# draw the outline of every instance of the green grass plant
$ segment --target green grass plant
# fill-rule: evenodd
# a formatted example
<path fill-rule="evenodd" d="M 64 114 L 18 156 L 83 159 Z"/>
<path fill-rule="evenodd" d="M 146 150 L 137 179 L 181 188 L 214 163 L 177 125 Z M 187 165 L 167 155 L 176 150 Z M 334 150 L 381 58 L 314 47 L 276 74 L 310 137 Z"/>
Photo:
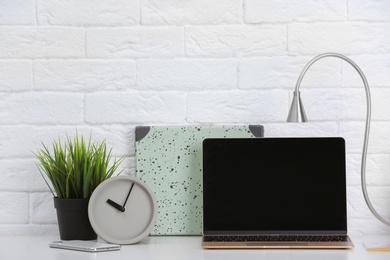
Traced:
<path fill-rule="evenodd" d="M 89 198 L 96 187 L 102 182 L 112 176 L 124 159 L 124 157 L 115 160 L 110 164 L 112 157 L 112 148 L 107 152 L 106 142 L 92 142 L 90 135 L 87 143 L 82 134 L 79 138 L 79 136 L 76 130 L 76 135 L 73 139 L 68 136 L 63 145 L 60 138 L 52 143 L 52 152 L 42 143 L 43 147 L 33 154 L 39 159 L 38 169 L 52 193 L 54 197 L 62 199 L 74 199 Z"/>

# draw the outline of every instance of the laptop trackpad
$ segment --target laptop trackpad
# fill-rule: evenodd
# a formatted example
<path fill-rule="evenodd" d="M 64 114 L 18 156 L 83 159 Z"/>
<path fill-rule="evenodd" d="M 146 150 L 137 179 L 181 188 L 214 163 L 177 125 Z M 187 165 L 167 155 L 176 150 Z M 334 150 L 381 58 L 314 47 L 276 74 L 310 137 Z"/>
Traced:
<path fill-rule="evenodd" d="M 281 247 L 303 247 L 308 246 L 308 243 L 304 242 L 250 242 L 245 244 L 248 246 L 253 247 L 258 247 L 265 248 L 270 247 L 274 248 Z"/>

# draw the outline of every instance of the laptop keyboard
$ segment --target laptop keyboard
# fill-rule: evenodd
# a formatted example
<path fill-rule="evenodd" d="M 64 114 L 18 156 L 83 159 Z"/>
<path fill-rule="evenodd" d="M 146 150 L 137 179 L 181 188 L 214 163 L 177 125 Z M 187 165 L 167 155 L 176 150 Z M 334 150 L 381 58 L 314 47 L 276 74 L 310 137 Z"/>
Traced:
<path fill-rule="evenodd" d="M 331 235 L 333 236 L 325 235 L 262 235 L 240 236 L 236 235 L 232 236 L 226 235 L 221 236 L 204 236 L 204 241 L 207 242 L 263 242 L 276 241 L 309 242 L 344 242 L 348 241 L 348 235 Z"/>

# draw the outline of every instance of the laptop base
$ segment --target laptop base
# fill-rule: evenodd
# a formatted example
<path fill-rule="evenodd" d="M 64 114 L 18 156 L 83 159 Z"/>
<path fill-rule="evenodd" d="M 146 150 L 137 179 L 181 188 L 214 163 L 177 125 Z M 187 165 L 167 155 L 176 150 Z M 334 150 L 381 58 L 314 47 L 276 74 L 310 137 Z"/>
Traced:
<path fill-rule="evenodd" d="M 258 237 L 250 237 L 246 240 L 244 236 L 226 236 L 229 238 L 241 238 L 234 241 L 216 241 L 220 239 L 212 241 L 209 236 L 203 236 L 202 241 L 202 248 L 205 249 L 350 249 L 354 247 L 353 243 L 347 235 L 313 236 L 274 236 L 266 236 L 266 240 L 260 241 L 256 241 Z M 317 241 L 319 238 L 324 238 L 329 241 Z M 221 235 L 219 238 L 223 238 Z M 263 240 L 263 236 L 261 236 Z"/>
<path fill-rule="evenodd" d="M 279 242 L 278 243 L 272 242 L 237 242 L 233 243 L 229 242 L 202 242 L 202 249 L 352 249 L 354 245 L 350 242 L 331 242 L 327 243 L 323 242 L 311 242 L 307 243 L 301 242 L 287 242 L 283 243 Z"/>

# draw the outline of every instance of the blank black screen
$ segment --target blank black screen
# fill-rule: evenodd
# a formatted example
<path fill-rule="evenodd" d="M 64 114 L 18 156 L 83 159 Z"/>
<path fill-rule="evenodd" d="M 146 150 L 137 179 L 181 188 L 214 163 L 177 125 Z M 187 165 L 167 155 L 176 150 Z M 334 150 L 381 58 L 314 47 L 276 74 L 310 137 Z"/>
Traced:
<path fill-rule="evenodd" d="M 336 233 L 347 230 L 346 211 L 345 140 L 338 138 L 259 138 L 237 139 L 205 139 L 203 143 L 203 216 L 204 233 L 233 232 L 283 233 L 296 232 L 309 233 L 313 232 Z"/>

